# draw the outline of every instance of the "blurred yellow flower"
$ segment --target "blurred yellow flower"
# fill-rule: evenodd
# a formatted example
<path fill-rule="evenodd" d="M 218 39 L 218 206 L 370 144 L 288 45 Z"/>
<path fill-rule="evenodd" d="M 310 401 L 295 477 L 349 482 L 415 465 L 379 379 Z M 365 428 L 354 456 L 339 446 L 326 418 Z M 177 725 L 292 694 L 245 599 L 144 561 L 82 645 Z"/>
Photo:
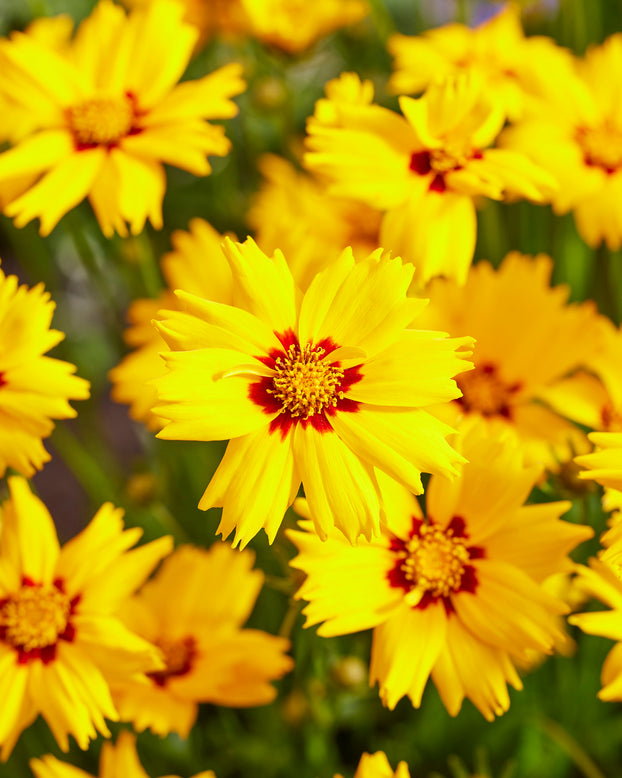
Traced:
<path fill-rule="evenodd" d="M 353 778 L 410 778 L 410 774 L 407 766 L 405 762 L 400 762 L 395 772 L 393 771 L 387 758 L 384 752 L 377 752 L 373 754 L 366 753 L 362 755 L 356 772 Z M 341 776 L 335 776 L 335 778 L 341 778 Z"/>
<path fill-rule="evenodd" d="M 571 569 L 568 551 L 593 534 L 591 528 L 559 521 L 559 516 L 571 507 L 569 501 L 523 506 L 540 472 L 537 467 L 525 467 L 520 450 L 509 435 L 491 436 L 479 421 L 460 433 L 457 447 L 468 460 L 454 482 L 434 474 L 428 488 L 426 518 L 414 497 L 394 483 L 384 483 L 387 522 L 380 539 L 350 547 L 334 530 L 323 544 L 312 531 L 308 520 L 301 523 L 303 530 L 287 533 L 300 552 L 291 564 L 308 575 L 296 596 L 308 600 L 306 626 L 322 623 L 317 632 L 326 637 L 374 628 L 369 682 L 379 681 L 381 700 L 392 709 L 405 694 L 418 707 L 430 675 L 450 715 L 457 715 L 466 696 L 489 721 L 509 709 L 508 685 L 523 688 L 514 663 L 528 660 L 534 651 L 550 654 L 561 635 L 556 618 L 569 610 L 563 602 L 546 592 L 542 584 L 551 574 Z M 311 513 L 301 500 L 302 515 Z"/>
<path fill-rule="evenodd" d="M 598 447 L 596 451 L 575 457 L 575 462 L 588 470 L 580 472 L 579 477 L 585 479 L 594 479 L 603 486 L 620 491 L 622 487 L 622 432 L 593 432 L 587 437 Z"/>
<path fill-rule="evenodd" d="M 149 682 L 125 682 L 113 686 L 113 698 L 123 721 L 130 721 L 139 732 L 147 728 L 162 736 L 174 731 L 186 739 L 196 719 L 199 702 L 238 707 L 265 705 L 275 698 L 276 690 L 270 682 L 280 678 L 292 669 L 294 663 L 285 653 L 289 648 L 289 641 L 255 629 L 243 629 L 242 624 L 248 619 L 263 584 L 264 576 L 260 570 L 251 570 L 255 556 L 249 551 L 237 552 L 219 541 L 208 550 L 183 545 L 164 562 L 157 575 L 123 608 L 121 614 L 126 626 L 159 647 L 164 656 L 166 667 L 149 675 Z M 219 592 L 217 597 L 205 596 L 210 592 Z"/>
<path fill-rule="evenodd" d="M 60 49 L 28 34 L 15 33 L 0 45 L 1 91 L 31 117 L 32 131 L 0 156 L 0 189 L 27 175 L 37 180 L 3 209 L 19 228 L 38 216 L 41 234 L 46 236 L 66 213 L 88 196 L 104 235 L 127 234 L 127 221 L 133 234 L 141 233 L 147 219 L 158 229 L 162 227 L 162 200 L 166 185 L 163 162 L 202 176 L 210 173 L 208 154 L 226 155 L 231 147 L 222 127 L 209 124 L 205 119 L 234 117 L 238 110 L 230 98 L 242 91 L 241 66 L 233 63 L 200 79 L 177 84 L 188 63 L 198 31 L 181 21 L 182 8 L 171 0 L 157 0 L 146 9 L 133 12 L 129 17 L 109 0 L 102 0 L 79 28 L 70 46 Z"/>
<path fill-rule="evenodd" d="M 159 650 L 127 629 L 115 615 L 119 607 L 172 548 L 172 539 L 167 536 L 128 552 L 142 535 L 142 529 L 123 530 L 122 511 L 107 503 L 102 506 L 88 526 L 60 549 L 52 518 L 43 503 L 31 493 L 27 482 L 21 477 L 8 478 L 11 499 L 2 504 L 2 532 L 0 538 L 0 693 L 2 700 L 0 715 L 1 758 L 7 759 L 20 733 L 42 714 L 63 752 L 69 749 L 68 735 L 72 734 L 80 748 L 85 749 L 98 732 L 109 738 L 110 734 L 104 718 L 118 720 L 108 684 L 162 668 Z"/>
<path fill-rule="evenodd" d="M 358 97 L 352 88 L 353 74 L 345 74 L 340 80 L 347 79 L 347 87 L 335 89 L 332 81 L 328 87 L 336 97 L 319 101 L 315 116 L 309 121 L 305 164 L 310 170 L 327 178 L 329 195 L 358 200 L 386 212 L 381 226 L 380 244 L 416 264 L 416 280 L 420 285 L 439 274 L 464 282 L 474 253 L 477 227 L 474 197 L 483 196 L 501 200 L 508 196 L 543 201 L 556 185 L 554 179 L 518 152 L 490 148 L 505 122 L 505 113 L 500 105 L 489 99 L 481 78 L 464 76 L 433 83 L 421 98 L 401 97 L 400 104 L 403 116 L 366 101 L 372 84 L 361 86 Z"/>
<path fill-rule="evenodd" d="M 422 492 L 421 471 L 453 473 L 459 458 L 445 439 L 452 430 L 427 412 L 427 406 L 460 396 L 452 376 L 468 367 L 463 349 L 471 345 L 470 337 L 450 341 L 443 333 L 405 329 L 426 303 L 406 297 L 414 268 L 377 251 L 356 265 L 350 249 L 314 279 L 303 297 L 297 287 L 281 252 L 269 259 L 250 238 L 243 244 L 222 244 L 234 276 L 236 308 L 178 292 L 187 312 L 170 312 L 158 328 L 173 351 L 164 355 L 170 373 L 157 381 L 160 403 L 153 412 L 169 421 L 158 437 L 176 440 L 232 440 L 198 507 L 223 506 L 219 531 L 225 538 L 235 530 L 234 545 L 244 545 L 263 527 L 272 543 L 286 510 L 296 497 L 301 481 L 314 513 L 317 531 L 323 538 L 335 523 L 352 543 L 361 533 L 369 538 L 378 533 L 384 513 L 373 467 L 386 472 L 417 493 Z"/>
<path fill-rule="evenodd" d="M 71 399 L 85 399 L 89 397 L 89 382 L 72 374 L 76 371 L 75 365 L 44 355 L 64 338 L 64 333 L 50 328 L 55 305 L 41 283 L 30 289 L 24 285 L 20 286 L 16 276 L 6 276 L 0 269 L 0 334 L 2 342 L 2 351 L 0 355 L 0 477 L 9 466 L 30 477 L 50 459 L 41 441 L 50 435 L 54 427 L 52 419 L 74 418 L 77 414 L 67 402 Z"/>
<path fill-rule="evenodd" d="M 134 735 L 126 731 L 122 731 L 117 738 L 116 743 L 107 742 L 103 744 L 100 757 L 98 778 L 149 778 L 138 758 L 136 750 L 136 739 Z M 36 778 L 95 778 L 88 773 L 67 763 L 62 762 L 52 755 L 47 755 L 39 759 L 31 759 L 29 764 Z M 196 774 L 193 778 L 216 778 L 212 770 Z M 178 778 L 170 775 L 165 778 Z"/>

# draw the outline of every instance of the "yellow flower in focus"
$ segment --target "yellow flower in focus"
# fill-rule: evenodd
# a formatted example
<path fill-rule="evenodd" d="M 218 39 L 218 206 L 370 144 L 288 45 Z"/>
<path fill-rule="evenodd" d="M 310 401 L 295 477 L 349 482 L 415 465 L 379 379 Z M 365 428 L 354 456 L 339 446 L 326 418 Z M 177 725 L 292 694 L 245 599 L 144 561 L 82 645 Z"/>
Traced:
<path fill-rule="evenodd" d="M 356 97 L 351 84 L 354 74 L 345 74 L 340 80 L 348 79 L 348 100 L 342 90 L 329 86 L 337 98 L 319 101 L 315 116 L 308 123 L 306 166 L 313 172 L 326 177 L 330 195 L 358 200 L 386 212 L 381 226 L 380 244 L 416 264 L 416 282 L 421 285 L 434 276 L 443 275 L 464 282 L 475 250 L 477 223 L 474 198 L 480 196 L 501 200 L 508 196 L 543 201 L 556 185 L 554 179 L 518 152 L 489 148 L 504 125 L 505 114 L 501 107 L 488 98 L 483 82 L 475 77 L 460 77 L 433 84 L 421 98 L 400 97 L 402 116 L 380 106 L 365 102 L 371 84 Z"/>
<path fill-rule="evenodd" d="M 23 176 L 37 177 L 36 182 L 3 209 L 19 228 L 38 216 L 41 234 L 46 236 L 66 213 L 88 196 L 104 235 L 127 235 L 127 221 L 133 234 L 140 233 L 148 218 L 157 230 L 162 226 L 161 206 L 166 184 L 163 162 L 202 176 L 212 172 L 206 155 L 225 156 L 231 147 L 222 127 L 209 124 L 205 119 L 233 117 L 238 109 L 230 98 L 244 90 L 240 66 L 233 63 L 200 79 L 177 84 L 188 63 L 198 32 L 181 20 L 182 8 L 171 0 L 157 0 L 146 9 L 133 12 L 129 17 L 109 0 L 102 0 L 79 28 L 70 46 L 64 51 L 21 32 L 0 44 L 1 88 L 7 97 L 32 116 L 32 131 L 0 156 L 0 188 Z"/>
<path fill-rule="evenodd" d="M 68 735 L 72 734 L 80 748 L 85 749 L 98 732 L 109 738 L 110 733 L 104 719 L 119 720 L 109 689 L 110 682 L 133 678 L 162 667 L 159 650 L 124 627 L 114 613 L 173 546 L 169 536 L 128 551 L 142 535 L 142 529 L 123 530 L 122 511 L 106 502 L 88 526 L 60 549 L 53 521 L 44 504 L 32 494 L 26 481 L 20 477 L 8 478 L 11 499 L 2 504 L 2 532 L 0 538 L 0 690 L 3 700 L 0 715 L 1 759 L 7 759 L 20 733 L 42 714 L 63 752 L 69 749 Z"/>
<path fill-rule="evenodd" d="M 541 36 L 525 38 L 520 21 L 521 11 L 516 3 L 508 3 L 497 15 L 474 28 L 455 23 L 425 32 L 418 36 L 393 35 L 388 42 L 388 48 L 394 59 L 394 71 L 388 88 L 397 94 L 410 94 L 424 91 L 433 81 L 460 73 L 471 72 L 480 77 L 491 100 L 500 105 L 511 121 L 519 119 L 526 113 L 537 109 L 537 100 L 568 76 L 572 76 L 573 62 L 569 52 L 557 46 L 552 39 Z"/>
<path fill-rule="evenodd" d="M 126 626 L 161 649 L 166 667 L 150 674 L 148 683 L 131 681 L 113 686 L 113 696 L 122 721 L 130 721 L 137 730 L 149 729 L 162 736 L 174 731 L 186 739 L 195 721 L 199 702 L 238 707 L 266 705 L 276 697 L 276 690 L 271 683 L 292 669 L 294 663 L 285 653 L 289 648 L 289 641 L 255 629 L 243 629 L 242 624 L 248 619 L 263 584 L 264 577 L 260 570 L 251 570 L 255 556 L 249 551 L 237 552 L 225 543 L 216 543 L 208 551 L 184 545 L 164 562 L 158 573 L 121 611 Z M 218 592 L 218 596 L 205 596 L 210 593 Z"/>
<path fill-rule="evenodd" d="M 32 288 L 21 285 L 15 275 L 6 276 L 0 269 L 0 336 L 3 343 L 0 358 L 0 477 L 9 466 L 30 477 L 50 459 L 41 441 L 50 435 L 54 427 L 52 419 L 75 418 L 76 413 L 67 400 L 84 399 L 89 398 L 89 382 L 74 375 L 75 365 L 44 355 L 64 338 L 64 333 L 50 328 L 55 305 L 41 283 Z"/>
<path fill-rule="evenodd" d="M 110 397 L 117 402 L 128 404 L 130 416 L 135 420 L 144 423 L 153 431 L 160 430 L 165 423 L 151 411 L 157 400 L 157 392 L 150 381 L 167 373 L 160 354 L 167 346 L 151 322 L 161 309 L 178 309 L 180 305 L 172 291 L 179 289 L 223 303 L 231 303 L 233 298 L 232 275 L 221 248 L 222 236 L 209 224 L 198 217 L 190 221 L 188 231 L 177 230 L 171 236 L 173 251 L 162 257 L 161 268 L 169 289 L 155 299 L 139 299 L 131 303 L 127 316 L 131 326 L 124 332 L 124 341 L 135 349 L 108 373 L 113 386 Z"/>
<path fill-rule="evenodd" d="M 108 741 L 102 745 L 99 767 L 98 778 L 150 778 L 139 761 L 136 749 L 136 737 L 128 731 L 123 731 L 118 735 L 115 745 Z M 88 773 L 67 763 L 62 762 L 52 755 L 47 755 L 39 759 L 32 759 L 29 763 L 30 767 L 36 778 L 95 778 Z M 217 778 L 212 770 L 196 774 L 193 778 Z M 165 778 L 178 778 L 170 775 Z"/>
<path fill-rule="evenodd" d="M 567 305 L 569 289 L 562 285 L 550 288 L 553 261 L 543 254 L 533 258 L 513 252 L 507 255 L 496 272 L 487 262 L 480 262 L 472 268 L 465 286 L 461 287 L 453 281 L 438 279 L 432 282 L 428 290 L 430 304 L 420 317 L 425 326 L 447 332 L 454 337 L 470 333 L 475 339 L 474 355 L 475 369 L 456 379 L 464 395 L 453 403 L 438 409 L 439 416 L 452 425 L 459 425 L 462 419 L 474 416 L 483 417 L 491 428 L 501 433 L 510 429 L 516 433 L 528 462 L 553 470 L 588 446 L 584 433 L 564 417 L 562 403 L 549 407 L 546 403 L 548 393 L 570 373 L 586 364 L 598 340 L 598 319 L 595 307 L 590 303 Z M 566 414 L 572 419 L 574 406 Z"/>
<path fill-rule="evenodd" d="M 352 543 L 361 533 L 368 537 L 378 533 L 384 512 L 373 468 L 377 467 L 419 494 L 422 490 L 420 471 L 454 473 L 459 458 L 445 439 L 452 430 L 426 411 L 428 405 L 460 396 L 452 376 L 470 366 L 464 361 L 471 338 L 448 340 L 443 333 L 405 329 L 426 303 L 406 297 L 414 268 L 377 251 L 355 265 L 350 249 L 315 278 L 303 296 L 296 288 L 292 275 L 280 251 L 269 259 L 250 238 L 243 244 L 223 243 L 233 275 L 237 308 L 179 292 L 186 312 L 170 312 L 158 328 L 173 352 L 164 355 L 170 373 L 157 382 L 160 402 L 153 412 L 169 421 L 158 437 L 176 440 L 232 440 L 198 507 L 224 507 L 219 531 L 225 538 L 235 530 L 234 545 L 244 545 L 263 527 L 272 543 L 288 506 L 294 501 L 301 482 L 315 514 L 317 532 L 323 537 L 335 522 Z"/>
<path fill-rule="evenodd" d="M 290 54 L 297 54 L 308 48 L 318 39 L 341 27 L 357 22 L 369 13 L 369 6 L 366 0 L 313 0 L 312 4 L 306 0 L 240 0 L 248 18 L 251 32 L 263 42 L 281 49 Z"/>
<path fill-rule="evenodd" d="M 335 531 L 321 544 L 307 520 L 300 525 L 306 530 L 287 533 L 300 552 L 291 564 L 308 575 L 296 596 L 309 601 L 304 611 L 309 626 L 321 623 L 317 634 L 328 637 L 374 628 L 369 682 L 379 682 L 381 699 L 391 710 L 405 694 L 417 708 L 428 680 L 431 676 L 450 715 L 457 715 L 466 696 L 489 721 L 509 709 L 508 685 L 523 688 L 514 663 L 529 660 L 533 651 L 550 654 L 561 635 L 556 618 L 569 610 L 563 602 L 546 592 L 542 584 L 551 574 L 571 569 L 568 551 L 593 534 L 591 528 L 561 522 L 558 517 L 570 507 L 569 501 L 523 506 L 539 474 L 538 468 L 524 466 L 521 452 L 508 435 L 492 437 L 479 422 L 462 432 L 456 445 L 468 461 L 453 482 L 434 474 L 427 489 L 427 516 L 423 516 L 415 498 L 394 484 L 386 484 L 387 522 L 380 538 L 351 548 Z"/>

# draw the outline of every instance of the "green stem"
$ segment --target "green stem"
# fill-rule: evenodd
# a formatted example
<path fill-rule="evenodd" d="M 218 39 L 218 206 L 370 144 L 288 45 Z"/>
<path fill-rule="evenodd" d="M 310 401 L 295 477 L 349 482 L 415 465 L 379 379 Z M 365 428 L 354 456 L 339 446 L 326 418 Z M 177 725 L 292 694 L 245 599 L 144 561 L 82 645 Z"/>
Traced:
<path fill-rule="evenodd" d="M 570 735 L 570 734 L 554 721 L 547 719 L 543 719 L 540 723 L 544 732 L 548 737 L 565 751 L 586 778 L 605 778 L 605 776 L 595 764 L 590 757 Z"/>

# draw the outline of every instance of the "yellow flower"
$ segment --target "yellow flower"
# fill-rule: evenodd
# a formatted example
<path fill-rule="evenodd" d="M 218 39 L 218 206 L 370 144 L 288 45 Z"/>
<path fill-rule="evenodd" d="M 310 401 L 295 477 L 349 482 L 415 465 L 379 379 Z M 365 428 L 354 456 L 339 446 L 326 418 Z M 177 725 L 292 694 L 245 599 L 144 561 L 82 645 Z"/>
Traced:
<path fill-rule="evenodd" d="M 521 453 L 509 436 L 489 436 L 480 422 L 463 431 L 458 442 L 467 462 L 454 482 L 433 475 L 427 491 L 427 518 L 423 516 L 415 498 L 393 483 L 386 486 L 387 522 L 380 539 L 350 548 L 334 530 L 324 544 L 311 532 L 287 532 L 301 553 L 291 563 L 308 575 L 296 596 L 308 600 L 306 627 L 323 622 L 317 632 L 325 637 L 374 628 L 369 681 L 379 681 L 381 700 L 392 709 L 405 694 L 418 708 L 428 677 L 432 678 L 449 713 L 456 716 L 467 696 L 488 720 L 506 711 L 510 703 L 506 684 L 522 688 L 514 663 L 527 660 L 533 651 L 550 654 L 560 634 L 555 618 L 568 610 L 564 603 L 546 592 L 542 584 L 552 573 L 568 570 L 572 564 L 566 555 L 575 545 L 593 534 L 591 529 L 557 520 L 571 505 L 567 502 L 523 506 L 540 470 L 524 467 Z M 301 526 L 308 531 L 312 525 L 306 520 Z"/>
<path fill-rule="evenodd" d="M 128 630 L 114 614 L 122 602 L 140 585 L 159 561 L 173 546 L 169 536 L 129 551 L 143 533 L 139 528 L 123 531 L 122 512 L 106 502 L 86 528 L 60 549 L 52 518 L 43 503 L 31 493 L 27 482 L 21 477 L 8 478 L 11 499 L 2 505 L 2 533 L 0 539 L 0 694 L 3 702 L 0 712 L 0 739 L 2 760 L 7 758 L 21 732 L 41 714 L 48 724 L 63 752 L 69 750 L 68 734 L 72 735 L 83 750 L 98 731 L 107 737 L 111 736 L 104 718 L 119 720 L 109 689 L 110 682 L 162 668 L 158 650 Z"/>
<path fill-rule="evenodd" d="M 139 761 L 136 749 L 136 737 L 127 731 L 121 731 L 114 745 L 110 742 L 104 743 L 101 751 L 98 778 L 150 778 Z M 95 778 L 88 773 L 67 763 L 62 762 L 52 755 L 47 755 L 40 759 L 31 759 L 29 764 L 36 778 Z M 194 778 L 217 778 L 212 770 L 197 774 Z M 166 778 L 178 778 L 170 775 Z"/>
<path fill-rule="evenodd" d="M 16 276 L 6 276 L 0 269 L 0 335 L 3 343 L 0 358 L 0 476 L 9 466 L 30 477 L 51 458 L 42 444 L 42 439 L 50 435 L 54 427 L 52 419 L 74 418 L 77 412 L 67 402 L 71 399 L 85 399 L 89 397 L 89 383 L 73 374 L 76 368 L 72 364 L 44 355 L 64 338 L 64 333 L 50 328 L 55 305 L 41 283 L 31 289 L 20 285 Z"/>
<path fill-rule="evenodd" d="M 419 36 L 393 35 L 388 42 L 388 48 L 394 59 L 394 71 L 388 88 L 399 95 L 421 92 L 436 80 L 463 72 L 474 72 L 480 77 L 491 100 L 500 105 L 511 120 L 518 120 L 526 111 L 535 110 L 538 98 L 572 74 L 572 58 L 569 52 L 556 46 L 553 40 L 541 36 L 525 38 L 520 21 L 520 8 L 514 3 L 507 3 L 501 12 L 475 28 L 455 23 L 425 32 Z"/>
<path fill-rule="evenodd" d="M 373 754 L 364 753 L 361 758 L 356 772 L 354 778 L 410 778 L 408 767 L 405 762 L 400 762 L 395 773 L 391 768 L 390 764 L 384 752 L 377 752 Z M 335 776 L 335 778 L 343 778 L 340 776 Z"/>
<path fill-rule="evenodd" d="M 250 615 L 265 578 L 260 570 L 251 570 L 255 556 L 249 551 L 237 552 L 225 543 L 217 543 L 208 550 L 183 545 L 167 559 L 158 573 L 124 608 L 121 614 L 126 626 L 160 648 L 166 664 L 165 668 L 149 675 L 149 683 L 127 682 L 113 686 L 113 696 L 122 721 L 131 721 L 137 730 L 149 729 L 162 736 L 174 731 L 186 739 L 195 721 L 199 702 L 238 707 L 266 705 L 276 697 L 276 690 L 270 682 L 281 677 L 292 669 L 293 662 L 285 653 L 289 647 L 289 641 L 255 629 L 243 629 L 242 625 Z M 209 592 L 217 592 L 217 597 L 205 596 Z"/>
<path fill-rule="evenodd" d="M 579 477 L 585 479 L 593 479 L 605 487 L 617 490 L 622 490 L 622 432 L 596 432 L 589 435 L 590 440 L 600 449 L 590 453 L 575 457 L 575 462 L 588 470 L 580 473 Z"/>
<path fill-rule="evenodd" d="M 316 0 L 311 4 L 305 0 L 240 0 L 248 18 L 251 32 L 263 42 L 281 49 L 291 54 L 297 54 L 308 48 L 318 39 L 339 28 L 358 21 L 369 13 L 369 7 L 366 0 Z"/>
<path fill-rule="evenodd" d="M 556 177 L 560 185 L 552 197 L 552 205 L 556 214 L 572 211 L 578 231 L 587 244 L 595 247 L 604 241 L 612 251 L 622 247 L 622 119 L 619 114 L 618 86 L 622 73 L 622 34 L 617 34 L 607 39 L 603 45 L 590 48 L 578 68 L 578 73 L 558 85 L 557 95 L 553 92 L 534 117 L 506 131 L 500 141 L 504 147 L 524 153 Z"/>
<path fill-rule="evenodd" d="M 546 406 L 547 393 L 568 374 L 585 364 L 597 341 L 598 319 L 592 303 L 566 305 L 569 289 L 561 285 L 553 288 L 549 286 L 553 262 L 544 254 L 533 258 L 511 252 L 496 271 L 486 262 L 481 262 L 472 268 L 465 286 L 440 279 L 433 281 L 429 289 L 430 304 L 420 317 L 427 327 L 448 332 L 453 336 L 469 334 L 475 338 L 474 360 L 476 369 L 456 379 L 464 395 L 458 401 L 439 409 L 439 414 L 448 424 L 459 424 L 461 418 L 477 415 L 485 418 L 492 429 L 500 431 L 511 428 L 516 432 L 529 462 L 555 470 L 560 462 L 568 462 L 576 452 L 587 447 L 583 431 L 560 415 L 560 404 L 550 407 Z"/>
<path fill-rule="evenodd" d="M 358 200 L 386 212 L 381 226 L 380 244 L 417 265 L 416 281 L 421 285 L 436 275 L 444 275 L 464 282 L 474 253 L 477 224 L 474 197 L 483 196 L 501 200 L 509 196 L 541 201 L 555 185 L 554 179 L 518 152 L 489 148 L 503 126 L 505 115 L 500 106 L 488 99 L 482 80 L 466 76 L 432 84 L 422 98 L 401 97 L 400 104 L 403 116 L 365 101 L 372 85 L 360 89 L 358 99 L 344 99 L 345 88 L 336 90 L 337 98 L 319 101 L 314 118 L 308 123 L 306 165 L 310 170 L 327 177 L 329 194 Z M 346 74 L 349 95 L 353 97 L 352 74 Z"/>
<path fill-rule="evenodd" d="M 370 537 L 378 533 L 383 511 L 373 467 L 377 467 L 420 494 L 422 471 L 452 473 L 459 458 L 444 439 L 452 430 L 428 413 L 425 406 L 460 396 L 452 376 L 469 366 L 459 348 L 469 348 L 470 338 L 448 340 L 443 333 L 405 329 L 426 303 L 406 297 L 414 268 L 377 252 L 355 265 L 350 249 L 317 276 L 302 297 L 280 251 L 269 259 L 250 238 L 243 245 L 225 241 L 224 250 L 233 272 L 238 308 L 178 292 L 187 312 L 170 314 L 158 327 L 173 352 L 163 355 L 171 372 L 157 382 L 161 402 L 153 412 L 170 421 L 158 436 L 167 439 L 232 440 L 198 507 L 224 507 L 219 531 L 225 538 L 235 529 L 234 545 L 244 545 L 263 527 L 272 543 L 288 506 L 293 502 L 301 482 L 315 513 L 316 529 L 323 538 L 335 522 L 352 543 L 360 533 Z"/>
<path fill-rule="evenodd" d="M 141 231 L 148 218 L 156 229 L 162 226 L 161 206 L 166 184 L 163 162 L 179 167 L 199 176 L 211 172 L 207 154 L 225 155 L 231 147 L 222 127 L 208 124 L 206 118 L 229 118 L 238 112 L 230 98 L 244 89 L 240 66 L 233 63 L 200 79 L 177 84 L 189 60 L 197 35 L 196 29 L 181 21 L 182 9 L 176 2 L 160 0 L 128 16 L 109 0 L 102 0 L 80 27 L 68 50 L 61 50 L 25 34 L 16 33 L 0 46 L 0 61 L 3 75 L 0 87 L 9 98 L 32 117 L 32 131 L 9 150 L 0 155 L 0 187 L 24 175 L 37 177 L 38 181 L 4 208 L 19 228 L 38 216 L 41 234 L 47 235 L 66 213 L 88 196 L 104 235 L 127 234 L 126 221 L 135 235 Z"/>
<path fill-rule="evenodd" d="M 111 396 L 116 402 L 128 404 L 130 416 L 137 421 L 144 422 L 153 432 L 161 429 L 165 422 L 157 417 L 151 410 L 156 403 L 157 395 L 151 381 L 167 372 L 159 353 L 166 349 L 166 344 L 152 325 L 152 321 L 160 309 L 176 309 L 180 307 L 172 291 L 179 289 L 223 303 L 231 303 L 233 298 L 232 275 L 221 248 L 222 236 L 204 220 L 197 218 L 190 221 L 188 232 L 179 230 L 172 234 L 173 251 L 163 257 L 160 265 L 169 289 L 155 299 L 139 299 L 131 303 L 127 316 L 131 326 L 124 333 L 125 342 L 135 349 L 108 373 L 113 385 Z"/>

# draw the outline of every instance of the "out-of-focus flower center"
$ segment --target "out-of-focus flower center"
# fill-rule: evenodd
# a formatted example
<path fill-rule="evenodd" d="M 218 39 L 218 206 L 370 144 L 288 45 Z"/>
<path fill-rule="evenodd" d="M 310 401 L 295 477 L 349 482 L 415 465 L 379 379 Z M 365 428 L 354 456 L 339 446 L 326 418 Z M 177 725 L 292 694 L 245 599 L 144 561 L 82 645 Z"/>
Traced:
<path fill-rule="evenodd" d="M 519 383 L 508 384 L 499 375 L 496 366 L 491 364 L 479 364 L 474 369 L 457 376 L 456 381 L 463 394 L 457 401 L 469 412 L 477 412 L 485 416 L 492 416 L 499 415 L 510 418 L 513 395 L 521 388 Z"/>
<path fill-rule="evenodd" d="M 134 119 L 134 103 L 127 95 L 119 98 L 92 98 L 69 108 L 67 112 L 68 122 L 77 146 L 113 145 L 130 132 Z"/>
<path fill-rule="evenodd" d="M 618 432 L 622 431 L 622 414 L 618 411 L 609 403 L 608 403 L 601 408 L 601 416 L 603 428 L 607 431 L 614 432 Z"/>
<path fill-rule="evenodd" d="M 404 551 L 406 555 L 400 566 L 406 579 L 412 583 L 413 587 L 434 597 L 446 597 L 452 592 L 460 588 L 466 564 L 470 559 L 465 538 L 455 536 L 451 528 L 444 529 L 431 525 L 423 525 L 418 536 L 412 537 L 406 544 Z"/>
<path fill-rule="evenodd" d="M 473 157 L 473 151 L 470 146 L 464 144 L 454 143 L 449 143 L 445 147 L 437 149 L 430 150 L 430 165 L 433 171 L 438 173 L 442 173 L 461 168 Z"/>
<path fill-rule="evenodd" d="M 180 676 L 189 672 L 196 653 L 196 644 L 194 638 L 190 637 L 186 637 L 182 639 L 171 640 L 164 638 L 158 639 L 155 643 L 162 652 L 166 668 L 163 670 L 148 674 L 158 685 L 163 686 L 171 676 Z"/>
<path fill-rule="evenodd" d="M 24 652 L 30 652 L 52 646 L 67 629 L 71 610 L 71 602 L 67 595 L 54 585 L 32 585 L 23 587 L 0 602 L 0 634 L 5 641 Z"/>
<path fill-rule="evenodd" d="M 276 359 L 275 368 L 276 374 L 272 380 L 272 388 L 267 390 L 282 406 L 281 412 L 287 412 L 293 417 L 299 417 L 303 420 L 337 405 L 338 400 L 343 398 L 343 392 L 338 391 L 345 372 L 339 368 L 322 361 L 325 351 L 322 347 L 313 348 L 310 344 L 303 347 L 294 344 L 289 347 L 285 355 Z"/>
<path fill-rule="evenodd" d="M 602 168 L 608 173 L 612 173 L 622 167 L 622 131 L 605 122 L 604 124 L 596 127 L 584 127 L 577 130 L 576 138 L 583 151 L 586 164 Z"/>

